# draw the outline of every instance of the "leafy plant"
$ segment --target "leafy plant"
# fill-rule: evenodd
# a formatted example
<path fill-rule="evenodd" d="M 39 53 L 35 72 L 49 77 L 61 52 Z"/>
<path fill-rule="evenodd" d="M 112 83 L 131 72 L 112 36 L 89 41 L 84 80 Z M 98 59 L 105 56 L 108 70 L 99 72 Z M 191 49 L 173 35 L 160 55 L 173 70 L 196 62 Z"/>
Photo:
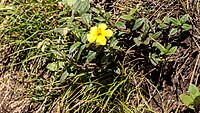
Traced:
<path fill-rule="evenodd" d="M 190 25 L 186 23 L 189 19 L 190 15 L 189 17 L 189 14 L 186 14 L 182 16 L 179 20 L 175 18 L 172 17 L 170 18 L 171 22 L 175 27 L 176 28 L 172 28 L 170 31 L 169 36 L 171 36 L 175 35 L 178 31 L 178 29 L 182 28 L 183 31 L 189 31 L 187 30 L 191 29 L 191 25 Z"/>
<path fill-rule="evenodd" d="M 143 45 L 150 46 L 151 46 L 151 49 L 154 50 L 158 49 L 160 52 L 159 54 L 155 53 L 149 53 L 149 58 L 152 64 L 156 66 L 160 61 L 163 61 L 166 56 L 168 56 L 172 55 L 176 52 L 177 48 L 177 46 L 172 46 L 169 42 L 163 46 L 158 40 L 163 32 L 162 30 L 158 31 L 160 30 L 155 31 L 155 29 L 152 34 L 152 26 L 153 26 L 151 22 L 149 22 L 149 20 L 145 18 L 138 18 L 140 19 L 136 19 L 133 25 L 133 29 L 131 29 L 137 31 L 141 30 L 142 31 L 138 33 L 141 34 L 137 37 L 133 38 L 133 40 L 137 46 Z M 170 17 L 165 16 L 162 20 L 158 19 L 157 18 L 156 22 L 159 23 L 158 28 L 165 30 L 169 28 L 172 20 L 171 19 Z M 172 28 L 169 33 L 168 36 L 170 36 L 176 34 L 178 30 L 178 28 Z M 187 19 L 184 19 L 186 20 L 181 22 L 186 22 Z M 183 18 L 187 18 L 186 17 L 187 16 L 183 16 Z"/>
<path fill-rule="evenodd" d="M 114 3 L 116 4 L 110 5 L 107 0 L 104 4 L 95 5 L 96 1 L 86 0 L 31 0 L 31 2 L 25 2 L 25 0 L 22 0 L 11 3 L 16 7 L 8 7 L 2 11 L 0 22 L 2 22 L 0 29 L 2 39 L 6 41 L 5 46 L 11 44 L 12 54 L 7 57 L 10 59 L 5 61 L 13 61 L 7 64 L 23 76 L 17 76 L 17 80 L 21 83 L 28 84 L 23 88 L 27 88 L 26 95 L 36 102 L 42 103 L 38 112 L 49 112 L 56 107 L 59 112 L 123 112 L 123 110 L 126 112 L 154 112 L 149 104 L 151 99 L 143 95 L 144 93 L 150 96 L 144 87 L 143 82 L 151 84 L 159 94 L 158 89 L 144 76 L 138 76 L 142 74 L 145 67 L 140 68 L 141 64 L 139 60 L 146 64 L 151 63 L 155 66 L 162 62 L 165 62 L 167 58 L 175 53 L 178 47 L 176 44 L 170 42 L 169 39 L 174 40 L 172 37 L 180 31 L 188 30 L 191 26 L 187 23 L 189 15 L 182 16 L 179 20 L 166 16 L 164 18 L 155 20 L 149 19 L 140 12 L 143 8 L 138 4 L 132 7 L 131 5 L 127 7 L 121 6 L 114 7 L 122 1 Z M 129 101 L 136 94 L 137 103 Z M 136 68 L 143 71 L 139 74 Z M 198 103 L 198 98 L 192 103 Z M 197 104 L 192 107 L 197 108 Z M 141 58 L 137 58 L 139 54 Z M 150 64 L 149 69 L 152 65 Z"/>
<path fill-rule="evenodd" d="M 189 14 L 187 14 L 183 15 L 180 19 L 175 19 L 177 18 L 165 16 L 162 20 L 158 19 L 155 21 L 158 23 L 158 27 L 161 29 L 166 30 L 166 29 L 170 29 L 169 34 L 169 36 L 173 36 L 180 30 L 185 31 L 189 31 L 187 30 L 191 29 L 191 25 L 190 25 L 186 23 L 189 19 L 190 15 L 189 17 Z"/>
<path fill-rule="evenodd" d="M 187 107 L 196 111 L 196 112 L 200 111 L 200 94 L 199 90 L 194 84 L 190 84 L 189 89 L 189 95 L 183 94 L 182 94 L 179 96 L 181 100 Z"/>
<path fill-rule="evenodd" d="M 158 27 L 161 29 L 168 29 L 170 25 L 170 18 L 167 16 L 165 16 L 162 20 L 158 19 L 155 21 L 158 23 Z"/>

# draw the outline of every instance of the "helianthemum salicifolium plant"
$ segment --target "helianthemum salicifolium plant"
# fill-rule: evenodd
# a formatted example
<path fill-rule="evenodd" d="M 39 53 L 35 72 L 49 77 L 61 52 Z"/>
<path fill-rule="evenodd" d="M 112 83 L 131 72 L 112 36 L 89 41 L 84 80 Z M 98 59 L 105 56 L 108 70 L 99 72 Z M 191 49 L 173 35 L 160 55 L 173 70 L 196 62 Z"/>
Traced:
<path fill-rule="evenodd" d="M 56 0 L 52 2 L 54 0 L 47 0 L 41 3 L 33 4 L 38 0 L 32 0 L 32 2 L 25 4 L 21 4 L 20 8 L 12 6 L 13 10 L 0 10 L 2 18 L 0 28 L 0 33 L 3 40 L 14 41 L 9 44 L 15 44 L 16 49 L 13 48 L 13 52 L 8 59 L 13 59 L 11 65 L 19 65 L 20 67 L 12 68 L 18 72 L 24 74 L 24 76 L 17 76 L 19 81 L 25 85 L 24 88 L 27 88 L 27 95 L 37 102 L 42 103 L 38 112 L 50 112 L 56 109 L 60 112 L 125 112 L 148 112 L 152 112 L 149 103 L 144 99 L 152 96 L 143 97 L 143 93 L 147 94 L 145 89 L 147 83 L 146 74 L 151 75 L 149 72 L 145 74 L 146 70 L 149 71 L 150 67 L 146 61 L 150 61 L 153 65 L 157 66 L 160 62 L 168 61 L 167 57 L 174 54 L 178 48 L 176 36 L 177 38 L 182 31 L 188 31 L 191 27 L 187 22 L 190 16 L 187 14 L 178 18 L 174 18 L 167 16 L 154 22 L 155 18 L 149 19 L 142 16 L 142 7 L 138 4 L 132 8 L 123 6 L 118 7 L 120 3 L 119 1 L 113 4 L 107 3 L 101 7 L 97 7 L 96 1 L 92 0 Z M 195 88 L 191 86 L 189 95 L 184 94 L 179 97 L 189 108 L 198 110 L 200 94 L 197 90 L 191 91 Z M 141 103 L 135 102 L 135 92 L 138 99 Z M 146 84 L 137 85 L 141 80 Z M 111 7 L 117 8 L 117 12 Z M 57 2 L 59 7 L 57 10 Z M 144 89 L 141 93 L 140 89 Z M 19 4 L 19 1 L 14 4 Z M 139 76 L 144 74 L 146 76 Z M 107 9 L 101 9 L 105 7 Z M 7 41 L 4 43 L 7 45 Z M 141 97 L 137 96 L 139 94 Z"/>
<path fill-rule="evenodd" d="M 107 39 L 109 39 L 113 34 L 112 30 L 108 29 L 107 30 L 107 25 L 103 23 L 101 23 L 97 26 L 99 27 L 95 26 L 90 28 L 90 31 L 88 35 L 87 33 L 87 38 L 90 43 L 94 43 L 95 41 L 96 45 L 106 45 Z"/>

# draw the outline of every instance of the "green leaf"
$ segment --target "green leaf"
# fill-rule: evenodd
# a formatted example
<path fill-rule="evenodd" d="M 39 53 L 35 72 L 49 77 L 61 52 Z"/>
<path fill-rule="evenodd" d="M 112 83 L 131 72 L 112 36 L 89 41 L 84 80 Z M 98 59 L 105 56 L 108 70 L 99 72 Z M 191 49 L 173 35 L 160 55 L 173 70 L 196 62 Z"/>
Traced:
<path fill-rule="evenodd" d="M 155 66 L 158 65 L 159 62 L 155 59 L 153 58 L 151 60 L 150 58 L 150 62 Z"/>
<path fill-rule="evenodd" d="M 90 22 L 92 17 L 92 15 L 87 13 L 85 13 L 81 15 L 82 22 L 86 24 L 88 26 L 90 26 Z"/>
<path fill-rule="evenodd" d="M 169 36 L 173 36 L 174 35 L 178 32 L 178 28 L 172 28 L 169 33 Z"/>
<path fill-rule="evenodd" d="M 85 44 L 87 42 L 87 38 L 85 33 L 84 35 L 81 36 L 81 42 Z"/>
<path fill-rule="evenodd" d="M 181 100 L 185 105 L 191 109 L 194 109 L 193 104 L 192 106 L 193 102 L 193 99 L 189 96 L 185 94 L 182 94 L 179 96 Z"/>
<path fill-rule="evenodd" d="M 165 23 L 169 24 L 171 20 L 168 16 L 165 16 L 163 19 L 164 23 Z"/>
<path fill-rule="evenodd" d="M 85 48 L 86 46 L 86 44 L 85 44 L 81 46 L 76 60 L 77 62 L 79 60 L 82 52 Z"/>
<path fill-rule="evenodd" d="M 157 21 L 155 22 L 159 24 L 163 23 L 163 21 L 159 19 L 154 20 Z"/>
<path fill-rule="evenodd" d="M 81 5 L 81 6 L 79 10 L 79 14 L 81 15 L 85 13 L 89 10 L 90 6 L 90 1 L 88 0 L 84 0 Z"/>
<path fill-rule="evenodd" d="M 92 7 L 91 10 L 97 14 L 101 13 L 100 12 L 97 8 Z"/>
<path fill-rule="evenodd" d="M 113 37 L 110 42 L 110 47 L 113 47 L 117 45 L 119 41 L 115 38 Z"/>
<path fill-rule="evenodd" d="M 179 21 L 175 18 L 171 17 L 171 21 L 174 25 L 179 26 L 181 25 L 180 21 Z"/>
<path fill-rule="evenodd" d="M 177 46 L 172 47 L 169 51 L 168 51 L 166 55 L 171 55 L 175 53 L 177 49 Z"/>
<path fill-rule="evenodd" d="M 120 29 L 126 29 L 126 25 L 122 22 L 118 22 L 114 24 L 116 25 L 115 26 Z"/>
<path fill-rule="evenodd" d="M 158 65 L 159 62 L 162 61 L 160 58 L 157 58 L 158 55 L 154 53 L 154 54 L 149 53 L 149 57 L 150 61 L 154 66 Z"/>
<path fill-rule="evenodd" d="M 73 6 L 76 1 L 77 0 L 63 0 L 61 1 L 65 4 L 68 4 L 69 6 Z"/>
<path fill-rule="evenodd" d="M 140 36 L 136 38 L 133 38 L 133 39 L 137 46 L 140 46 L 141 42 L 142 44 L 141 39 L 142 41 L 141 36 Z"/>
<path fill-rule="evenodd" d="M 194 107 L 196 112 L 199 112 L 200 110 L 200 96 L 197 96 L 194 100 Z"/>
<path fill-rule="evenodd" d="M 133 29 L 134 30 L 138 29 L 143 23 L 144 22 L 144 18 L 140 18 L 136 20 L 134 24 Z"/>
<path fill-rule="evenodd" d="M 80 0 L 76 0 L 76 1 L 73 5 L 73 9 L 74 13 L 77 12 L 79 12 L 80 16 L 81 15 L 85 13 L 89 10 L 90 6 L 90 4 L 89 0 L 83 0 L 85 1 Z"/>
<path fill-rule="evenodd" d="M 161 29 L 168 29 L 170 27 L 166 24 L 164 24 L 162 23 L 157 26 Z"/>
<path fill-rule="evenodd" d="M 63 69 L 65 65 L 65 62 L 58 61 L 58 65 L 59 69 Z"/>
<path fill-rule="evenodd" d="M 153 38 L 154 39 L 155 39 L 159 38 L 162 33 L 162 31 L 158 31 L 160 32 L 156 32 L 155 34 L 150 33 L 149 36 Z"/>
<path fill-rule="evenodd" d="M 61 67 L 61 69 L 64 68 L 65 64 L 65 62 L 51 62 L 53 63 L 49 63 L 47 66 L 47 69 L 51 71 L 58 71 Z"/>
<path fill-rule="evenodd" d="M 200 96 L 200 94 L 199 90 L 194 84 L 190 84 L 189 89 L 189 93 L 190 97 L 194 100 L 197 96 Z"/>
<path fill-rule="evenodd" d="M 142 37 L 146 37 L 146 36 L 148 33 L 150 28 L 148 19 L 144 18 L 144 24 L 142 30 L 143 32 Z"/>
<path fill-rule="evenodd" d="M 152 45 L 152 47 L 155 47 L 159 49 L 161 53 L 159 54 L 164 54 L 166 51 L 167 50 L 163 47 L 165 46 L 163 46 L 158 42 L 154 42 Z"/>
<path fill-rule="evenodd" d="M 71 45 L 70 50 L 69 48 L 69 53 L 71 53 L 75 51 L 81 44 L 81 42 L 76 42 L 75 44 Z"/>
<path fill-rule="evenodd" d="M 78 11 L 80 9 L 82 2 L 81 0 L 75 0 L 75 3 L 73 3 L 73 9 L 74 13 Z"/>
<path fill-rule="evenodd" d="M 87 56 L 86 63 L 88 63 L 92 61 L 92 60 L 96 58 L 96 52 L 92 51 L 89 51 L 88 55 Z"/>
<path fill-rule="evenodd" d="M 184 14 L 186 15 L 183 15 L 180 19 L 181 24 L 184 24 L 189 18 L 190 17 L 189 14 Z"/>
<path fill-rule="evenodd" d="M 134 18 L 130 15 L 123 15 L 119 18 L 129 21 Z"/>
<path fill-rule="evenodd" d="M 110 47 L 112 47 L 114 49 L 119 50 L 120 48 L 120 46 L 117 46 L 117 45 L 119 41 L 114 37 L 110 40 Z"/>
<path fill-rule="evenodd" d="M 106 12 L 104 15 L 104 16 L 107 21 L 109 21 L 109 20 L 111 17 L 112 16 L 111 12 Z"/>
<path fill-rule="evenodd" d="M 166 48 L 167 52 L 171 47 L 171 44 L 169 42 Z"/>
<path fill-rule="evenodd" d="M 69 75 L 68 71 L 67 70 L 61 75 L 60 80 L 61 83 L 65 82 L 65 80 Z"/>
<path fill-rule="evenodd" d="M 95 20 L 99 20 L 97 21 L 102 22 L 106 21 L 103 17 L 100 16 L 92 18 Z"/>
<path fill-rule="evenodd" d="M 55 50 L 51 49 L 50 52 L 51 52 L 57 57 L 62 57 L 62 54 Z"/>
<path fill-rule="evenodd" d="M 57 71 L 58 69 L 58 64 L 55 62 L 51 63 L 50 62 L 47 66 L 47 69 L 51 71 Z"/>
<path fill-rule="evenodd" d="M 143 42 L 146 46 L 147 45 L 150 43 L 151 39 L 152 38 L 146 38 L 147 39 Z"/>
<path fill-rule="evenodd" d="M 131 8 L 130 12 L 127 14 L 131 15 L 134 15 L 137 10 L 139 9 L 140 5 L 141 4 L 137 4 L 135 8 Z"/>
<path fill-rule="evenodd" d="M 108 63 L 109 58 L 109 54 L 111 54 L 110 53 L 106 54 L 102 57 L 101 62 L 101 64 L 105 64 Z"/>
<path fill-rule="evenodd" d="M 187 31 L 191 29 L 192 27 L 192 26 L 188 24 L 184 24 L 180 27 L 182 27 L 184 31 Z"/>

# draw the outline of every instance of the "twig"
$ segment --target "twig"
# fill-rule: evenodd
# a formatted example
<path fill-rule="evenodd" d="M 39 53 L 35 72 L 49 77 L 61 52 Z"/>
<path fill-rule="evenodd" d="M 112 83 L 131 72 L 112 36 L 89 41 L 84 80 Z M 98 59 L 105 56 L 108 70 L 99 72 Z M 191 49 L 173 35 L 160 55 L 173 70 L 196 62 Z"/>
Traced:
<path fill-rule="evenodd" d="M 192 75 L 190 82 L 190 84 L 192 84 L 192 80 L 193 81 L 196 69 L 197 66 L 200 58 L 200 54 L 199 52 L 197 59 L 194 69 Z"/>
<path fill-rule="evenodd" d="M 199 44 L 198 44 L 196 39 L 193 37 L 192 38 L 199 49 L 200 51 L 200 47 Z M 200 39 L 200 35 L 199 37 L 195 37 L 198 38 Z M 193 36 L 194 36 L 194 35 L 193 34 Z"/>
<path fill-rule="evenodd" d="M 200 36 L 196 35 L 193 35 L 195 38 L 200 39 Z"/>

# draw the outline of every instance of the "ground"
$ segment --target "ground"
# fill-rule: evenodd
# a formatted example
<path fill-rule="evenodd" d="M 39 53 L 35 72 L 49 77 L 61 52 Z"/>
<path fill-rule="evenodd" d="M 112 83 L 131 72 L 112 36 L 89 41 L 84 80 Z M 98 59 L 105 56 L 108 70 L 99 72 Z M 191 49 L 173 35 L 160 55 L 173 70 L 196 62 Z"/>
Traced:
<path fill-rule="evenodd" d="M 160 0 L 135 0 L 133 4 L 131 0 L 122 1 L 124 0 L 110 1 L 105 0 L 101 2 L 97 1 L 93 2 L 100 6 L 107 3 L 109 4 L 104 6 L 109 10 L 109 5 L 112 3 L 118 3 L 118 6 L 129 6 L 140 3 L 143 8 L 143 12 L 138 14 L 142 16 L 152 20 L 163 17 L 164 15 L 177 16 L 181 14 L 186 13 L 190 14 L 190 19 L 189 23 L 192 25 L 192 29 L 187 32 L 182 33 L 179 39 L 172 41 L 177 44 L 178 48 L 175 54 L 169 57 L 174 60 L 171 62 L 165 62 L 158 65 L 160 66 L 152 67 L 142 61 L 135 60 L 135 55 L 130 54 L 130 59 L 134 59 L 130 64 L 136 67 L 133 68 L 139 73 L 138 77 L 146 76 L 140 81 L 135 81 L 135 77 L 131 77 L 128 82 L 134 87 L 142 86 L 146 90 L 142 93 L 147 99 L 147 103 L 154 111 L 162 113 L 166 113 L 181 112 L 185 113 L 194 112 L 186 107 L 180 100 L 179 95 L 183 93 L 188 94 L 188 87 L 191 82 L 200 88 L 200 81 L 199 77 L 200 73 L 200 11 L 200 0 L 188 1 L 190 0 L 185 1 L 177 0 L 173 1 L 167 0 L 160 1 Z M 38 112 L 42 111 L 42 102 L 36 102 L 27 96 L 27 87 L 29 87 L 29 81 L 22 82 L 23 77 L 18 77 L 22 75 L 25 77 L 21 71 L 22 69 L 17 67 L 11 68 L 8 65 L 12 64 L 12 59 L 8 56 L 14 52 L 14 47 L 11 43 L 7 41 L 2 39 L 0 42 L 2 45 L 0 49 L 0 66 L 2 66 L 0 69 L 0 113 L 14 113 L 21 112 L 25 113 L 29 112 L 31 113 Z M 142 101 L 143 100 L 136 99 L 140 93 L 135 94 L 131 92 L 129 101 L 127 103 L 130 105 L 140 104 L 141 103 L 136 101 Z M 51 112 L 59 112 L 59 105 L 56 104 Z M 111 7 L 118 13 L 121 9 L 117 7 Z M 0 33 L 0 39 L 3 37 Z M 140 53 L 141 55 L 144 53 Z M 140 56 L 138 59 L 140 60 Z"/>

